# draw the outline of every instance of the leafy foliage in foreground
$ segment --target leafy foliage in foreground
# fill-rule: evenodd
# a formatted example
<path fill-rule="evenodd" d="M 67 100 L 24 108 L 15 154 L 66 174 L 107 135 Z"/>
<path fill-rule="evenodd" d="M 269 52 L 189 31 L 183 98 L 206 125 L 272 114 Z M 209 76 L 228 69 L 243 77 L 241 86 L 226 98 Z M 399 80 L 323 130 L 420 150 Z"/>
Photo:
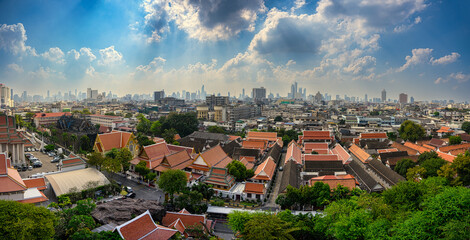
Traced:
<path fill-rule="evenodd" d="M 363 193 L 359 196 L 352 196 L 333 201 L 325 207 L 324 212 L 314 216 L 310 214 L 304 215 L 294 215 L 288 210 L 269 216 L 269 221 L 262 220 L 261 217 L 268 218 L 260 215 L 265 213 L 232 212 L 229 216 L 229 226 L 244 239 L 255 239 L 259 236 L 270 240 L 272 235 L 285 239 L 470 239 L 470 189 L 462 187 L 451 187 L 447 179 L 440 177 L 430 177 L 420 182 L 402 182 L 381 194 L 373 194 Z M 256 220 L 256 225 L 252 223 Z"/>

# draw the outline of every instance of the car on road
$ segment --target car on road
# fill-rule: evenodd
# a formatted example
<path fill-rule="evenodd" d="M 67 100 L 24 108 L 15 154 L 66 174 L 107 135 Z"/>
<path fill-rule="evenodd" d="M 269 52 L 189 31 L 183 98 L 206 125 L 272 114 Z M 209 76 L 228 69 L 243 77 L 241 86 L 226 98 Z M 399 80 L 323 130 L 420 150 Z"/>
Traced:
<path fill-rule="evenodd" d="M 128 194 L 129 193 L 133 193 L 134 192 L 132 188 L 130 187 L 126 187 L 127 189 Z"/>
<path fill-rule="evenodd" d="M 281 167 L 283 166 L 279 167 L 279 171 L 283 171 L 283 167 Z"/>
<path fill-rule="evenodd" d="M 136 196 L 137 195 L 133 192 L 129 193 L 125 196 L 128 198 L 135 198 Z"/>

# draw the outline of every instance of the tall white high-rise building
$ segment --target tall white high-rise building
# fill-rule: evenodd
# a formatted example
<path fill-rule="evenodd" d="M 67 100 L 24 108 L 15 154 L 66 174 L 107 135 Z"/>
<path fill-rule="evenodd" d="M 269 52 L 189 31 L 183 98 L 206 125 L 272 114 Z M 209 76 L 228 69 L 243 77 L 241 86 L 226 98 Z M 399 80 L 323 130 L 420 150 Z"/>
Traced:
<path fill-rule="evenodd" d="M 10 88 L 3 84 L 0 84 L 0 103 L 1 107 L 13 107 L 13 103 L 12 99 L 11 92 Z"/>

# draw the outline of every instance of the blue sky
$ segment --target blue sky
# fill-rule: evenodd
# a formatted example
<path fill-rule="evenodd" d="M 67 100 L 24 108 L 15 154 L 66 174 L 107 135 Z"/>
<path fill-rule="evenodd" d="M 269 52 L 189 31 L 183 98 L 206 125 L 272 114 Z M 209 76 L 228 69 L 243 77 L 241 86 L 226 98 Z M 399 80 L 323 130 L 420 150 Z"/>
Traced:
<path fill-rule="evenodd" d="M 470 100 L 470 32 L 469 1 L 441 1 L 407 0 L 395 1 L 347 0 L 295 1 L 231 0 L 147 0 L 139 1 L 111 0 L 83 1 L 13 1 L 5 0 L 0 2 L 0 81 L 12 87 L 17 92 L 27 90 L 30 94 L 72 90 L 84 91 L 88 87 L 119 94 L 134 93 L 150 93 L 155 90 L 165 89 L 166 93 L 181 90 L 194 91 L 204 84 L 207 92 L 238 95 L 244 87 L 248 93 L 252 87 L 264 86 L 271 92 L 287 95 L 291 83 L 297 81 L 299 86 L 307 88 L 307 94 L 323 93 L 360 96 L 378 97 L 384 87 L 393 100 L 403 91 L 418 100 L 443 99 Z"/>

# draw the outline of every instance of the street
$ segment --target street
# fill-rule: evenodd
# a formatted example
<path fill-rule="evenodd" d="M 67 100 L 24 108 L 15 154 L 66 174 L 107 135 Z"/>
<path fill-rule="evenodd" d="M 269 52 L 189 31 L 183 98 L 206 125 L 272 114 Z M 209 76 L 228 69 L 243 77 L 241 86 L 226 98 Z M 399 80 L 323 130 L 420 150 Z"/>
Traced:
<path fill-rule="evenodd" d="M 126 186 L 131 187 L 134 192 L 135 192 L 136 196 L 135 198 L 139 199 L 150 200 L 156 200 L 162 202 L 164 201 L 164 194 L 162 190 L 151 187 L 148 187 L 145 183 L 141 184 L 138 183 L 134 181 L 128 179 L 120 175 L 111 173 L 103 172 L 109 179 L 113 179 L 117 182 L 121 182 L 123 186 Z"/>

